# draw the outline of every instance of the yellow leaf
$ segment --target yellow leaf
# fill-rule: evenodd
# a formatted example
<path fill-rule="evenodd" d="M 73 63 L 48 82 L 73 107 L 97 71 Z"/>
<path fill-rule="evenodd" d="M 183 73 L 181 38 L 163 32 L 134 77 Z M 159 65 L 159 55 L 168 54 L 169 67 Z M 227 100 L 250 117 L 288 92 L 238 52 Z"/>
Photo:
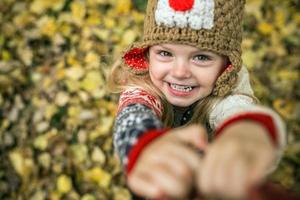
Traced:
<path fill-rule="evenodd" d="M 114 200 L 130 200 L 131 198 L 131 196 L 128 190 L 129 189 L 119 187 L 115 187 L 114 189 L 113 187 Z"/>
<path fill-rule="evenodd" d="M 103 132 L 101 126 L 98 127 L 94 130 L 89 133 L 89 140 L 93 141 L 94 140 L 101 136 L 106 135 L 107 132 Z"/>
<path fill-rule="evenodd" d="M 65 44 L 65 40 L 62 36 L 62 35 L 57 33 L 53 36 L 52 41 L 54 46 L 60 46 L 64 44 Z"/>
<path fill-rule="evenodd" d="M 71 10 L 73 18 L 74 21 L 72 21 L 76 23 L 74 24 L 81 25 L 83 22 L 83 18 L 85 17 L 86 13 L 86 9 L 84 3 L 81 1 L 73 1 L 71 5 Z"/>
<path fill-rule="evenodd" d="M 80 112 L 79 119 L 83 121 L 91 120 L 95 118 L 95 113 L 91 110 L 84 109 Z"/>
<path fill-rule="evenodd" d="M 79 62 L 75 57 L 75 55 L 71 54 L 67 56 L 67 61 L 68 65 L 72 66 L 72 67 L 76 66 L 80 66 L 79 63 Z"/>
<path fill-rule="evenodd" d="M 257 53 L 251 50 L 246 50 L 248 51 L 244 51 L 242 55 L 242 59 L 244 63 L 247 68 L 251 69 L 257 67 L 255 66 L 257 59 Z"/>
<path fill-rule="evenodd" d="M 20 176 L 24 182 L 24 184 L 27 184 L 27 181 L 29 181 L 30 174 L 31 174 L 33 169 L 34 169 L 33 161 L 32 159 L 25 156 L 23 151 L 21 150 L 14 150 L 9 153 L 9 158 L 15 170 Z"/>
<path fill-rule="evenodd" d="M 37 14 L 41 14 L 45 12 L 46 12 L 47 9 L 59 10 L 64 6 L 65 2 L 65 0 L 53 0 L 49 1 L 41 0 L 34 0 L 32 4 L 31 2 L 30 9 L 30 11 Z"/>
<path fill-rule="evenodd" d="M 135 40 L 137 36 L 137 32 L 130 29 L 124 32 L 126 33 L 123 34 L 122 41 L 122 45 L 126 46 L 133 43 Z"/>
<path fill-rule="evenodd" d="M 284 118 L 288 119 L 292 119 L 295 115 L 295 107 L 296 107 L 294 102 L 289 100 L 281 99 L 277 99 L 273 102 L 273 106 L 277 112 L 281 114 Z"/>
<path fill-rule="evenodd" d="M 135 22 L 135 23 L 139 24 L 143 23 L 145 15 L 142 13 L 138 12 L 134 10 L 133 12 L 132 10 L 132 14 L 131 14 Z"/>
<path fill-rule="evenodd" d="M 65 0 L 51 0 L 53 1 L 49 1 L 50 5 L 50 6 L 52 9 L 53 10 L 57 11 L 61 9 L 62 9 L 65 4 Z"/>
<path fill-rule="evenodd" d="M 283 80 L 295 81 L 299 80 L 300 77 L 298 72 L 290 70 L 280 70 L 278 73 L 278 77 L 279 77 Z"/>
<path fill-rule="evenodd" d="M 82 39 L 84 42 L 88 41 L 92 34 L 92 31 L 90 27 L 88 26 L 83 26 L 81 30 L 81 35 Z"/>
<path fill-rule="evenodd" d="M 87 4 L 90 6 L 95 6 L 95 4 L 101 4 L 99 5 L 104 4 L 108 3 L 108 1 L 106 0 L 87 0 Z"/>
<path fill-rule="evenodd" d="M 87 25 L 92 26 L 100 25 L 102 22 L 101 16 L 99 11 L 96 9 L 90 9 L 89 11 L 89 15 L 86 20 Z"/>
<path fill-rule="evenodd" d="M 97 102 L 97 106 L 100 108 L 104 108 L 113 115 L 115 115 L 117 110 L 117 106 L 116 103 L 103 100 L 101 100 Z"/>
<path fill-rule="evenodd" d="M 82 52 L 87 52 L 92 51 L 92 47 L 93 48 L 95 44 L 94 41 L 85 39 L 82 39 L 80 42 L 79 46 L 79 50 L 84 51 Z"/>
<path fill-rule="evenodd" d="M 110 133 L 114 120 L 115 119 L 111 116 L 103 116 L 102 118 L 101 116 L 100 126 L 99 126 L 94 130 L 89 133 L 89 140 L 91 140 L 92 141 L 101 136 L 104 136 Z"/>
<path fill-rule="evenodd" d="M 44 117 L 47 118 L 45 119 L 49 121 L 58 110 L 58 107 L 56 105 L 52 104 L 48 104 L 46 105 L 45 106 L 45 110 Z"/>
<path fill-rule="evenodd" d="M 264 35 L 270 35 L 274 30 L 274 28 L 272 24 L 266 22 L 262 22 L 260 23 L 259 23 L 257 28 L 259 32 L 263 34 Z"/>
<path fill-rule="evenodd" d="M 35 128 L 38 133 L 40 133 L 46 131 L 49 127 L 50 125 L 48 121 L 43 121 L 41 122 L 40 122 L 36 124 L 35 123 Z"/>
<path fill-rule="evenodd" d="M 39 97 L 35 96 L 33 96 L 32 100 L 32 104 L 37 107 L 40 107 L 45 105 L 46 104 L 48 103 L 43 99 Z"/>
<path fill-rule="evenodd" d="M 116 14 L 128 14 L 132 6 L 132 1 L 130 0 L 122 0 L 122 3 L 116 2 L 115 6 L 116 6 L 115 8 Z"/>
<path fill-rule="evenodd" d="M 86 195 L 82 195 L 84 196 L 80 199 L 83 200 L 96 200 L 96 199 L 93 195 L 89 194 L 84 194 Z"/>
<path fill-rule="evenodd" d="M 48 144 L 48 139 L 49 139 L 47 134 L 43 134 L 45 135 L 41 135 L 36 138 L 35 139 L 33 144 L 35 148 L 36 148 L 43 151 L 44 150 L 47 148 Z"/>
<path fill-rule="evenodd" d="M 264 1 L 258 0 L 251 0 L 253 1 L 248 1 L 246 4 L 245 9 L 246 13 L 248 13 L 253 14 L 259 21 L 262 17 L 262 14 L 261 9 L 263 2 Z"/>
<path fill-rule="evenodd" d="M 41 34 L 46 36 L 53 37 L 57 31 L 58 29 L 58 27 L 57 27 L 55 19 L 51 17 L 45 16 L 41 18 L 37 23 L 38 23 L 38 28 L 39 26 L 40 32 Z"/>
<path fill-rule="evenodd" d="M 98 89 L 98 88 L 103 86 L 104 82 L 104 81 L 101 75 L 98 71 L 89 71 L 86 76 L 81 83 L 81 87 L 85 90 L 89 92 L 93 92 Z"/>
<path fill-rule="evenodd" d="M 281 10 L 278 9 L 275 13 L 275 23 L 278 28 L 284 28 L 284 27 L 286 20 L 286 13 L 285 11 L 281 9 Z"/>
<path fill-rule="evenodd" d="M 58 32 L 60 32 L 63 36 L 67 37 L 71 35 L 72 29 L 70 25 L 68 24 L 63 24 L 58 27 Z"/>
<path fill-rule="evenodd" d="M 57 191 L 51 191 L 50 194 L 50 199 L 53 200 L 61 200 L 61 198 L 62 194 L 61 194 Z"/>
<path fill-rule="evenodd" d="M 30 11 L 37 14 L 40 14 L 46 11 L 49 7 L 49 3 L 51 3 L 50 1 L 40 0 L 35 0 L 31 3 L 30 7 Z"/>
<path fill-rule="evenodd" d="M 74 80 L 66 80 L 68 79 L 64 80 L 64 82 L 69 92 L 78 92 L 80 89 L 80 83 L 78 81 Z"/>
<path fill-rule="evenodd" d="M 283 29 L 282 27 L 281 30 L 281 36 L 284 37 L 288 37 L 294 34 L 294 30 L 295 32 L 298 28 L 297 24 L 295 23 L 288 23 L 290 24 L 286 24 Z"/>
<path fill-rule="evenodd" d="M 72 182 L 71 178 L 66 175 L 60 175 L 57 180 L 57 189 L 59 192 L 65 194 L 63 193 L 67 193 L 71 191 L 72 187 Z"/>
<path fill-rule="evenodd" d="M 56 95 L 55 99 L 55 103 L 59 106 L 64 106 L 68 103 L 70 98 L 68 94 L 65 92 L 60 92 Z"/>
<path fill-rule="evenodd" d="M 43 153 L 38 156 L 38 161 L 41 166 L 47 169 L 49 169 L 50 165 L 51 165 L 51 161 L 52 159 L 49 153 Z"/>
<path fill-rule="evenodd" d="M 24 12 L 20 14 L 15 16 L 13 20 L 14 24 L 20 29 L 24 28 L 25 27 L 29 24 L 33 22 L 36 19 L 28 12 Z"/>
<path fill-rule="evenodd" d="M 24 63 L 24 64 L 28 66 L 32 64 L 33 56 L 32 50 L 28 47 L 19 47 L 18 50 L 18 54 L 21 59 Z"/>
<path fill-rule="evenodd" d="M 273 32 L 271 35 L 271 41 L 272 45 L 269 49 L 270 52 L 274 53 L 274 54 L 279 56 L 283 56 L 287 54 L 286 49 L 282 44 L 281 40 L 282 34 L 276 33 L 278 32 Z"/>
<path fill-rule="evenodd" d="M 99 186 L 103 188 L 108 188 L 111 182 L 111 178 L 112 178 L 110 174 L 101 168 L 99 167 L 95 167 L 85 172 L 85 176 L 87 180 L 90 180 L 98 183 Z"/>
<path fill-rule="evenodd" d="M 93 150 L 91 157 L 93 161 L 101 164 L 102 165 L 105 163 L 106 159 L 106 157 L 104 153 L 99 147 L 95 147 Z"/>
<path fill-rule="evenodd" d="M 65 70 L 61 69 L 58 69 L 55 74 L 55 77 L 59 80 L 60 80 L 64 79 L 66 74 L 65 75 Z M 57 64 L 57 68 L 61 68 L 58 66 Z"/>
<path fill-rule="evenodd" d="M 87 92 L 83 91 L 79 91 L 78 94 L 79 97 L 81 101 L 85 103 L 89 101 L 89 94 Z"/>
<path fill-rule="evenodd" d="M 293 21 L 297 23 L 298 24 L 300 24 L 300 13 L 298 12 L 296 12 L 293 16 Z"/>
<path fill-rule="evenodd" d="M 111 29 L 115 27 L 116 25 L 116 21 L 114 19 L 110 18 L 104 18 L 104 24 L 107 29 Z"/>
<path fill-rule="evenodd" d="M 85 73 L 84 69 L 80 66 L 74 66 L 76 67 L 71 67 L 65 70 L 65 74 L 67 78 L 68 77 L 70 79 L 74 80 L 78 80 L 83 77 L 84 73 Z"/>
<path fill-rule="evenodd" d="M 82 163 L 87 160 L 89 159 L 88 153 L 88 149 L 86 145 L 82 144 L 75 144 L 77 145 L 72 145 L 71 148 L 74 162 L 78 164 Z"/>
<path fill-rule="evenodd" d="M 98 66 L 100 62 L 100 60 L 99 55 L 92 51 L 91 51 L 86 54 L 88 55 L 86 55 L 84 60 L 87 65 L 92 66 Z"/>
<path fill-rule="evenodd" d="M 1 56 L 3 61 L 9 61 L 11 59 L 11 55 L 9 51 L 5 50 L 4 49 L 1 53 L 2 55 Z"/>
<path fill-rule="evenodd" d="M 75 118 L 79 117 L 81 111 L 81 107 L 77 106 L 70 106 L 68 110 L 68 116 L 71 118 Z"/>
<path fill-rule="evenodd" d="M 100 39 L 104 41 L 106 41 L 110 35 L 110 31 L 105 29 L 100 29 L 96 28 L 94 29 L 93 30 L 93 34 L 99 38 Z"/>

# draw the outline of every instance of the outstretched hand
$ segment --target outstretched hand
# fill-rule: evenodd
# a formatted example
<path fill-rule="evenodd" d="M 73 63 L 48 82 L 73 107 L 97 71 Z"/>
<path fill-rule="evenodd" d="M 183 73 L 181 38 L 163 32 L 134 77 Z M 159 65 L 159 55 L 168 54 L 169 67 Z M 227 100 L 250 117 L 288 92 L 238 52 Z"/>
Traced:
<path fill-rule="evenodd" d="M 193 148 L 200 149 L 205 149 L 207 145 L 207 134 L 205 129 L 198 125 L 191 125 L 189 126 L 170 130 L 169 132 L 154 141 L 145 147 L 128 178 L 128 187 L 135 193 L 143 197 L 152 199 L 163 198 L 171 199 L 173 198 L 180 199 L 188 196 L 195 182 L 194 178 L 195 172 L 200 166 L 202 162 L 201 158 Z"/>
<path fill-rule="evenodd" d="M 263 181 L 275 158 L 276 152 L 275 148 L 265 129 L 260 125 L 254 122 L 244 121 L 232 125 L 226 128 L 220 137 L 215 140 L 207 149 L 206 154 L 203 160 L 202 165 L 198 170 L 197 179 L 198 191 L 203 194 L 229 198 L 246 198 L 249 190 Z"/>
<path fill-rule="evenodd" d="M 244 198 L 247 196 L 249 189 L 263 181 L 275 158 L 276 151 L 266 131 L 261 125 L 249 121 L 247 122 L 239 122 L 226 128 L 219 138 L 218 138 L 208 146 L 206 130 L 202 127 L 197 125 L 192 125 L 185 127 L 171 130 L 145 147 L 128 178 L 128 185 L 131 190 L 138 195 L 145 198 L 156 199 L 183 199 L 188 197 L 193 187 L 196 187 L 199 194 L 229 198 Z M 199 156 L 198 150 L 202 150 L 206 153 L 204 157 Z"/>

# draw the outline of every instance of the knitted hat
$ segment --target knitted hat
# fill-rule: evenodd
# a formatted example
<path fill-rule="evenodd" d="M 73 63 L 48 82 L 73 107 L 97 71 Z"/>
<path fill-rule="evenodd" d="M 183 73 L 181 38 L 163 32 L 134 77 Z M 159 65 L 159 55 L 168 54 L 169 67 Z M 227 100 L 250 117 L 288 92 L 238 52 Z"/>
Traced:
<path fill-rule="evenodd" d="M 203 50 L 208 50 L 228 57 L 231 63 L 221 75 L 217 79 L 213 94 L 217 96 L 224 96 L 232 91 L 237 79 L 237 74 L 240 69 L 242 64 L 241 55 L 242 27 L 242 22 L 245 0 L 156 0 L 148 0 L 147 11 L 144 23 L 144 33 L 142 41 L 134 43 L 124 54 L 123 59 L 123 66 L 137 75 L 142 75 L 148 73 L 148 63 L 146 57 L 146 53 L 149 47 L 153 45 L 165 43 L 173 43 L 190 45 Z"/>

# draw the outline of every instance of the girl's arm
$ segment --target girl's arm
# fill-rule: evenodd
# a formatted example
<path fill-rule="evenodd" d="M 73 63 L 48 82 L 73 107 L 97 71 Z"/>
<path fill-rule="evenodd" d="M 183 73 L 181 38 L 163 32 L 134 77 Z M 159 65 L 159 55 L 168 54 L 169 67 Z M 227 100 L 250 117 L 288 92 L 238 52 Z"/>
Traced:
<path fill-rule="evenodd" d="M 232 95 L 226 97 L 214 105 L 209 116 L 209 122 L 211 127 L 214 131 L 214 140 L 207 150 L 203 163 L 202 168 L 198 174 L 198 186 L 200 191 L 209 194 L 218 194 L 225 197 L 245 197 L 247 190 L 264 179 L 266 175 L 273 171 L 281 158 L 286 142 L 286 134 L 284 124 L 279 115 L 269 108 L 257 104 L 250 85 L 247 71 L 244 67 L 240 72 L 237 86 Z"/>
<path fill-rule="evenodd" d="M 152 199 L 161 197 L 170 198 L 185 198 L 189 193 L 193 184 L 193 173 L 198 168 L 200 161 L 198 154 L 190 147 L 193 146 L 199 148 L 204 147 L 206 143 L 206 133 L 204 129 L 199 126 L 190 126 L 183 129 L 164 129 L 160 119 L 161 110 L 157 109 L 160 105 L 156 98 L 141 89 L 133 89 L 122 94 L 120 100 L 119 112 L 115 123 L 114 140 L 114 145 L 125 168 L 128 187 L 135 193 L 143 197 Z"/>
<path fill-rule="evenodd" d="M 286 144 L 286 132 L 284 123 L 278 114 L 271 109 L 257 104 L 257 101 L 252 89 L 250 82 L 248 70 L 243 66 L 238 75 L 237 84 L 233 92 L 233 94 L 225 98 L 216 104 L 214 106 L 210 114 L 209 121 L 211 128 L 217 132 L 222 132 L 221 129 L 223 129 L 232 123 L 241 120 L 250 120 L 260 124 L 266 128 L 267 132 L 271 139 L 273 143 L 277 145 L 277 154 L 278 161 L 280 160 L 283 150 Z"/>
<path fill-rule="evenodd" d="M 117 117 L 115 122 L 113 138 L 114 146 L 123 165 L 126 172 L 128 173 L 132 168 L 138 155 L 138 152 L 132 153 L 134 157 L 128 158 L 129 154 L 133 146 L 137 144 L 138 140 L 142 139 L 149 132 L 150 135 L 145 139 L 149 142 L 160 135 L 166 132 L 166 129 L 163 129 L 162 123 L 160 119 L 162 110 L 162 107 L 159 100 L 145 91 L 139 88 L 133 88 L 123 92 L 120 97 Z M 141 151 L 141 146 L 140 148 L 134 151 Z M 130 162 L 129 167 L 128 166 L 129 160 Z"/>

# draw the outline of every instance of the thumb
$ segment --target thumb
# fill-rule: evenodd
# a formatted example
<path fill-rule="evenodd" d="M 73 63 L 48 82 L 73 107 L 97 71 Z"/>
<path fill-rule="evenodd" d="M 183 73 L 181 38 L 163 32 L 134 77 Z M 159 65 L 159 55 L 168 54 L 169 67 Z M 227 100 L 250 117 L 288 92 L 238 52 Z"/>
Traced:
<path fill-rule="evenodd" d="M 207 133 L 206 129 L 202 126 L 198 125 L 189 125 L 189 126 L 181 128 L 178 128 L 175 133 L 178 139 L 183 142 L 190 144 L 195 147 L 202 150 L 205 150 L 208 144 Z"/>

